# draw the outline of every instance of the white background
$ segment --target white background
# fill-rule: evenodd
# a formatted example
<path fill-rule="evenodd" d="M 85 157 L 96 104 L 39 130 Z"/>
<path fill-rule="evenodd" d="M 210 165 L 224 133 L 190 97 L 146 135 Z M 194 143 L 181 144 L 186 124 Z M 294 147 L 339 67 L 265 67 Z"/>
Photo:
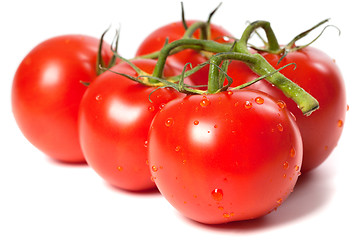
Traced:
<path fill-rule="evenodd" d="M 214 23 L 222 25 L 238 38 L 244 29 L 247 21 L 262 20 L 270 21 L 281 43 L 287 43 L 292 37 L 326 18 L 331 18 L 331 22 L 343 31 L 340 37 L 335 28 L 329 28 L 314 45 L 336 59 L 346 81 L 348 103 L 351 107 L 348 111 L 343 134 L 338 146 L 325 163 L 308 175 L 302 176 L 294 192 L 278 210 L 261 219 L 218 226 L 209 226 L 196 223 L 184 218 L 156 191 L 141 193 L 133 193 L 115 189 L 108 185 L 86 165 L 72 165 L 60 164 L 43 155 L 26 140 L 18 129 L 12 116 L 10 98 L 12 78 L 20 61 L 35 45 L 48 38 L 61 34 L 78 33 L 99 37 L 110 24 L 115 27 L 120 23 L 121 31 L 119 53 L 130 59 L 143 38 L 156 28 L 167 23 L 180 20 L 180 1 L 130 1 L 88 0 L 84 1 L 68 0 L 57 1 L 33 0 L 29 1 L 11 0 L 0 4 L 0 85 L 0 122 L 0 239 L 64 239 L 68 240 L 77 239 L 206 239 L 315 239 L 358 239 L 356 218 L 358 213 L 357 180 L 358 165 L 357 148 L 358 97 L 357 90 L 357 25 L 354 1 L 254 1 L 225 1 L 213 19 Z M 187 19 L 206 20 L 208 13 L 218 5 L 219 1 L 184 1 Z"/>

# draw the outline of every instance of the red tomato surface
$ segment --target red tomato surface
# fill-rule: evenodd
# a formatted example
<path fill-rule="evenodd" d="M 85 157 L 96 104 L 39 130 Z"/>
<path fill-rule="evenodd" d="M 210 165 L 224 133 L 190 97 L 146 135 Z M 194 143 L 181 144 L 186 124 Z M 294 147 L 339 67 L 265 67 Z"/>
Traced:
<path fill-rule="evenodd" d="M 152 176 L 159 190 L 164 196 L 177 210 L 190 219 L 209 224 L 216 224 L 234 221 L 257 218 L 266 214 L 280 205 L 292 191 L 299 176 L 302 158 L 302 142 L 299 130 L 292 116 L 285 106 L 268 95 L 259 91 L 242 90 L 224 92 L 207 96 L 195 95 L 177 99 L 170 102 L 157 114 L 152 123 L 149 135 L 149 165 L 152 172 Z"/>
<path fill-rule="evenodd" d="M 249 87 L 251 89 L 257 89 L 268 93 L 276 98 L 281 99 L 286 103 L 289 110 L 294 114 L 297 119 L 297 123 L 300 129 L 303 140 L 303 161 L 302 172 L 306 172 L 315 168 L 325 161 L 336 146 L 340 138 L 343 128 L 347 107 L 344 81 L 340 72 L 334 60 L 318 49 L 311 47 L 307 47 L 297 51 L 291 52 L 277 65 L 278 60 L 282 57 L 279 55 L 263 53 L 262 54 L 270 64 L 276 68 L 282 67 L 290 63 L 296 63 L 296 68 L 289 66 L 280 72 L 296 83 L 318 100 L 320 108 L 309 116 L 304 116 L 294 101 L 288 98 L 278 89 L 266 81 L 261 81 Z M 249 68 L 242 63 L 238 62 L 232 62 L 232 67 L 229 67 L 228 73 L 234 80 L 233 87 L 258 77 Z"/>
<path fill-rule="evenodd" d="M 182 22 L 174 22 L 161 27 L 154 31 L 148 36 L 144 40 L 140 45 L 136 53 L 136 57 L 137 56 L 145 55 L 153 52 L 158 51 L 163 47 L 167 37 L 169 42 L 181 39 L 185 33 L 185 29 Z M 183 69 L 186 63 L 190 62 L 193 67 L 208 60 L 209 59 L 198 51 L 191 49 L 186 49 L 167 58 L 167 62 L 170 64 Z M 233 41 L 227 37 L 233 36 L 230 33 L 220 26 L 213 24 L 210 25 L 211 31 L 211 35 L 210 39 L 220 43 L 227 43 Z M 205 66 L 205 67 L 192 75 L 191 76 L 193 83 L 197 85 L 206 85 L 208 77 L 209 66 Z M 200 30 L 198 30 L 194 33 L 193 37 L 198 38 L 200 37 Z M 192 20 L 188 20 L 186 25 L 190 26 L 197 21 Z"/>
<path fill-rule="evenodd" d="M 96 71 L 96 61 L 99 44 L 99 39 L 94 38 L 82 35 L 65 35 L 52 38 L 41 43 L 37 46 L 26 56 L 17 69 L 14 79 L 12 89 L 12 107 L 13 113 L 19 127 L 24 135 L 33 145 L 46 154 L 54 159 L 69 162 L 84 162 L 84 158 L 80 146 L 78 138 L 78 126 L 77 122 L 79 103 L 86 88 L 80 81 L 90 82 L 97 76 Z M 108 62 L 112 54 L 109 45 L 104 44 L 103 53 L 104 62 Z"/>
<path fill-rule="evenodd" d="M 107 182 L 117 187 L 128 190 L 136 191 L 149 189 L 155 187 L 155 183 L 151 179 L 151 175 L 147 164 L 147 137 L 151 121 L 155 115 L 166 103 L 182 94 L 172 89 L 166 88 L 161 88 L 154 92 L 155 87 L 148 87 L 128 79 L 127 78 L 108 71 L 99 76 L 89 87 L 84 96 L 80 106 L 79 121 L 79 128 L 80 142 L 86 159 L 89 165 Z M 134 60 L 133 63 L 145 72 L 150 73 L 153 71 L 156 61 L 147 59 L 145 60 Z M 113 67 L 111 70 L 137 77 L 137 73 L 126 63 L 122 63 Z M 167 66 L 164 69 L 164 76 L 171 76 L 180 73 L 180 70 Z M 149 101 L 149 96 L 152 91 L 151 97 L 152 102 Z"/>

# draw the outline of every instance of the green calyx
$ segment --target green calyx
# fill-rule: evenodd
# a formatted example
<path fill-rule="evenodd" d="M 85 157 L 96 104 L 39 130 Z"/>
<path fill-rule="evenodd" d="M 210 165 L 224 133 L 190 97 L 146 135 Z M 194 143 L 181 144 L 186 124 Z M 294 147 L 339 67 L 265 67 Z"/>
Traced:
<path fill-rule="evenodd" d="M 333 25 L 326 25 L 321 31 L 314 39 L 307 43 L 302 45 L 297 45 L 297 41 L 301 40 L 302 39 L 315 30 L 329 21 L 331 19 L 325 19 L 307 30 L 302 32 L 296 36 L 287 44 L 281 47 L 274 40 L 274 34 L 272 30 L 273 29 L 265 29 L 265 32 L 268 39 L 269 39 L 266 43 L 261 36 L 255 31 L 256 34 L 263 40 L 264 48 L 260 47 L 257 47 L 253 45 L 249 46 L 253 49 L 254 49 L 259 52 L 266 52 L 274 54 L 278 54 L 282 55 L 278 63 L 290 52 L 298 51 L 299 50 L 309 46 L 317 40 L 318 40 L 328 27 L 333 27 L 337 29 L 340 36 L 340 29 Z M 271 41 L 270 41 L 270 37 L 272 38 Z"/>
<path fill-rule="evenodd" d="M 113 56 L 111 58 L 108 64 L 105 63 L 102 55 L 102 51 L 104 40 L 104 38 L 106 34 L 109 30 L 109 28 L 105 30 L 100 39 L 100 41 L 97 54 L 96 65 L 96 71 L 97 75 L 99 75 L 106 71 L 106 69 L 108 69 L 115 65 L 117 56 L 116 55 L 118 49 L 119 35 L 119 31 L 116 31 L 116 34 L 113 41 L 112 46 L 114 45 L 114 47 L 112 47 Z"/>

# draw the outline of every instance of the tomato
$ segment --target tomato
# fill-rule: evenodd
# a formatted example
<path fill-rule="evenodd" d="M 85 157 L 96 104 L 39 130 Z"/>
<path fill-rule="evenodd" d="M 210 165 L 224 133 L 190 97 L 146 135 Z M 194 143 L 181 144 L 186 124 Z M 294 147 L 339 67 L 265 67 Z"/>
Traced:
<path fill-rule="evenodd" d="M 276 98 L 281 99 L 286 103 L 289 110 L 294 114 L 297 119 L 297 123 L 300 129 L 303 140 L 303 161 L 302 172 L 307 172 L 315 168 L 325 161 L 336 146 L 340 138 L 343 128 L 347 107 L 344 81 L 338 67 L 333 59 L 318 49 L 311 47 L 307 47 L 300 50 L 290 53 L 278 64 L 281 55 L 262 53 L 266 60 L 274 67 L 279 68 L 291 63 L 296 63 L 296 69 L 291 65 L 280 72 L 300 86 L 318 100 L 320 108 L 307 117 L 303 115 L 292 100 L 283 95 L 281 91 L 265 81 L 261 81 L 248 88 L 261 90 L 268 93 Z M 258 77 L 242 63 L 237 62 L 228 69 L 228 75 L 234 78 L 234 86 L 238 85 Z"/>
<path fill-rule="evenodd" d="M 159 190 L 164 196 L 177 210 L 190 219 L 208 224 L 216 224 L 234 221 L 257 218 L 266 214 L 280 205 L 292 191 L 299 176 L 302 158 L 302 141 L 299 130 L 292 116 L 283 103 L 262 92 L 249 90 L 223 92 L 211 95 L 193 95 L 171 101 L 159 112 L 153 120 L 149 134 L 149 165 L 152 172 L 152 176 Z"/>
<path fill-rule="evenodd" d="M 37 148 L 52 158 L 66 162 L 84 162 L 84 158 L 79 143 L 77 122 L 79 105 L 86 88 L 80 81 L 88 82 L 92 81 L 96 76 L 96 61 L 99 44 L 99 39 L 88 36 L 80 35 L 64 35 L 49 39 L 41 43 L 29 52 L 20 64 L 17 70 L 13 81 L 12 92 L 12 107 L 13 113 L 19 127 L 26 138 Z M 108 62 L 112 54 L 108 44 L 104 44 L 102 54 L 105 62 Z"/>
<path fill-rule="evenodd" d="M 146 37 L 137 50 L 136 55 L 137 56 L 145 55 L 153 52 L 158 51 L 163 47 L 167 37 L 169 42 L 181 39 L 185 33 L 185 29 L 181 21 L 168 24 L 159 28 Z M 186 63 L 190 62 L 193 68 L 194 67 L 208 60 L 208 58 L 201 53 L 195 50 L 191 49 L 186 49 L 167 58 L 167 62 L 170 64 L 183 69 Z M 210 24 L 211 34 L 211 40 L 221 43 L 227 43 L 233 40 L 227 38 L 233 36 L 223 28 L 214 24 Z M 205 66 L 205 67 L 192 75 L 191 74 L 191 79 L 195 85 L 206 85 L 208 76 L 209 66 Z M 200 37 L 200 30 L 198 30 L 194 33 L 193 37 L 198 38 Z M 192 20 L 188 20 L 186 25 L 190 26 L 197 21 Z"/>
<path fill-rule="evenodd" d="M 155 88 L 143 85 L 128 79 L 120 75 L 108 71 L 102 74 L 91 84 L 83 97 L 80 107 L 79 116 L 79 128 L 80 142 L 86 159 L 89 165 L 108 183 L 119 188 L 135 191 L 145 190 L 155 187 L 155 183 L 151 179 L 151 175 L 147 163 L 147 137 L 151 121 L 155 115 L 166 103 L 182 94 L 172 89 L 166 88 L 161 88 L 153 92 Z M 145 60 L 134 60 L 133 63 L 145 72 L 150 73 L 153 71 L 156 61 L 147 59 Z M 110 70 L 126 74 L 136 77 L 139 75 L 126 63 L 122 63 L 115 66 Z M 164 69 L 164 76 L 171 76 L 180 74 L 181 70 L 167 66 Z M 149 94 L 152 101 L 149 101 Z"/>

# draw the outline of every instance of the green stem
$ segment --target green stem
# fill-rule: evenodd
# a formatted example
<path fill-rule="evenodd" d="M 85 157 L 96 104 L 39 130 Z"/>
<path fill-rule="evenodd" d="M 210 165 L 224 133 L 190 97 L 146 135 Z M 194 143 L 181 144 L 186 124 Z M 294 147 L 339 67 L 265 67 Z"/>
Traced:
<path fill-rule="evenodd" d="M 218 71 L 217 66 L 224 60 L 229 59 L 242 61 L 246 63 L 254 72 L 261 76 L 266 76 L 266 80 L 278 88 L 289 98 L 296 102 L 298 106 L 305 115 L 309 115 L 311 113 L 319 107 L 318 101 L 303 89 L 279 72 L 272 66 L 259 54 L 251 54 L 232 52 L 222 53 L 216 55 L 212 57 L 210 69 L 209 74 L 208 93 L 214 93 L 219 91 L 222 86 L 218 85 L 217 77 L 218 75 Z"/>
<path fill-rule="evenodd" d="M 207 40 L 208 38 L 208 31 L 207 27 L 208 23 L 204 22 L 201 22 L 199 21 L 194 23 L 189 27 L 188 27 L 184 34 L 182 38 L 192 38 L 193 35 L 195 31 L 197 31 L 199 28 L 201 31 L 201 39 Z"/>
<path fill-rule="evenodd" d="M 292 39 L 286 46 L 286 48 L 290 49 L 294 47 L 295 46 L 297 41 L 301 39 L 320 26 L 324 24 L 329 21 L 329 19 L 325 19 L 317 24 L 311 28 L 301 33 Z M 322 35 L 323 31 L 327 28 L 323 28 L 325 29 L 310 43 L 303 46 L 305 47 L 309 45 L 319 38 Z"/>
<path fill-rule="evenodd" d="M 101 36 L 97 53 L 96 64 L 96 72 L 97 76 L 103 73 L 103 72 L 106 71 L 101 68 L 106 66 L 105 65 L 102 54 L 103 43 L 105 34 L 109 31 L 109 28 L 105 30 L 105 31 Z"/>
<path fill-rule="evenodd" d="M 236 51 L 238 52 L 249 53 L 247 46 L 248 45 L 248 41 L 254 31 L 259 28 L 263 28 L 266 34 L 266 35 L 268 42 L 268 50 L 271 52 L 279 52 L 281 49 L 279 44 L 273 31 L 269 22 L 265 21 L 256 21 L 252 23 L 245 29 L 245 30 L 241 37 L 241 38 L 236 46 Z"/>
<path fill-rule="evenodd" d="M 119 40 L 119 31 L 117 30 L 113 41 L 111 45 L 111 49 L 113 53 L 113 55 L 109 61 L 107 65 L 106 64 L 104 61 L 102 53 L 103 44 L 104 42 L 104 38 L 106 34 L 109 30 L 109 28 L 105 30 L 105 31 L 101 36 L 97 53 L 96 64 L 96 74 L 99 75 L 106 71 L 109 67 L 110 68 L 116 64 L 116 60 L 117 56 L 116 56 L 118 48 Z M 113 46 L 114 44 L 114 48 Z"/>
<path fill-rule="evenodd" d="M 220 70 L 218 66 L 220 65 L 222 61 L 230 59 L 231 60 L 237 60 L 242 61 L 249 65 L 256 64 L 256 58 L 254 58 L 251 54 L 232 52 L 221 52 L 211 57 L 210 62 L 208 81 L 208 94 L 212 94 L 217 92 L 221 90 L 223 87 L 223 82 L 218 81 L 219 77 Z"/>
<path fill-rule="evenodd" d="M 290 98 L 296 102 L 298 106 L 305 115 L 309 115 L 315 110 L 319 108 L 319 104 L 317 100 L 299 86 L 290 80 L 279 72 L 269 76 L 265 79 L 280 89 L 286 96 Z M 268 74 L 276 69 L 268 63 L 264 57 L 259 54 L 255 54 L 258 61 L 258 63 L 251 67 L 252 70 L 260 75 Z"/>
<path fill-rule="evenodd" d="M 216 53 L 221 52 L 226 52 L 230 51 L 231 46 L 229 45 L 221 44 L 214 41 L 209 40 L 189 39 L 182 39 L 175 41 L 168 44 L 163 47 L 160 52 L 158 58 L 157 63 L 153 72 L 153 76 L 161 79 L 166 59 L 171 52 L 171 51 L 177 49 L 175 48 L 181 47 L 181 49 L 186 48 L 194 49 L 199 50 L 203 50 L 212 52 Z"/>
<path fill-rule="evenodd" d="M 278 88 L 288 97 L 295 101 L 304 114 L 308 115 L 319 107 L 318 101 L 296 84 L 280 73 L 273 73 L 277 70 L 272 66 L 259 54 L 252 54 L 248 51 L 240 52 L 229 52 L 232 50 L 230 45 L 221 44 L 214 41 L 193 39 L 180 39 L 164 46 L 160 52 L 157 63 L 153 72 L 153 78 L 162 78 L 162 75 L 166 58 L 173 49 L 180 47 L 199 49 L 212 52 L 219 53 L 211 59 L 208 84 L 208 92 L 209 94 L 217 92 L 222 88 L 222 84 L 218 80 L 219 71 L 217 66 L 225 59 L 239 60 L 244 62 L 256 73 L 261 76 L 267 75 L 266 80 Z M 235 50 L 240 50 L 243 48 L 239 48 Z"/>
<path fill-rule="evenodd" d="M 199 29 L 200 29 L 202 34 L 201 35 L 202 39 L 207 39 L 208 35 L 209 35 L 207 25 L 209 24 L 205 22 L 195 22 L 186 30 L 184 35 L 183 35 L 182 39 L 186 39 L 191 38 L 195 31 Z M 135 59 L 155 59 L 159 57 L 160 51 L 157 51 L 144 55 L 133 58 Z M 179 47 L 172 51 L 170 51 L 169 55 L 172 55 L 181 51 L 187 48 L 181 48 Z M 202 49 L 197 49 L 200 50 Z"/>
<path fill-rule="evenodd" d="M 296 102 L 298 106 L 304 114 L 308 115 L 319 107 L 318 101 L 296 84 L 280 73 L 264 59 L 264 57 L 259 54 L 251 54 L 247 47 L 248 40 L 254 31 L 259 28 L 264 28 L 268 41 L 268 49 L 272 52 L 277 52 L 281 51 L 280 47 L 271 27 L 269 22 L 263 21 L 257 21 L 250 24 L 245 30 L 240 40 L 233 47 L 230 45 L 222 44 L 209 40 L 203 40 L 188 38 L 196 29 L 206 26 L 205 23 L 198 22 L 187 30 L 187 35 L 182 39 L 166 44 L 161 50 L 158 55 L 158 59 L 152 75 L 154 80 L 162 78 L 163 70 L 167 57 L 174 52 L 188 48 L 207 51 L 220 54 L 218 54 L 211 58 L 210 63 L 210 67 L 208 79 L 208 89 L 207 93 L 211 94 L 224 90 L 222 78 L 219 77 L 219 66 L 223 60 L 227 60 L 230 59 L 243 61 L 256 73 L 261 76 L 266 76 L 266 80 L 278 88 L 289 98 Z"/>
<path fill-rule="evenodd" d="M 192 67 L 188 70 L 185 70 L 184 75 L 182 74 L 174 76 L 171 76 L 167 78 L 170 79 L 174 82 L 178 82 L 181 78 L 186 78 L 198 71 L 202 68 L 209 64 L 209 61 L 206 61 L 206 62 L 199 64 L 196 66 L 194 67 L 190 66 Z M 204 87 L 202 86 L 195 86 L 198 87 Z M 190 64 L 189 62 L 188 64 Z"/>

